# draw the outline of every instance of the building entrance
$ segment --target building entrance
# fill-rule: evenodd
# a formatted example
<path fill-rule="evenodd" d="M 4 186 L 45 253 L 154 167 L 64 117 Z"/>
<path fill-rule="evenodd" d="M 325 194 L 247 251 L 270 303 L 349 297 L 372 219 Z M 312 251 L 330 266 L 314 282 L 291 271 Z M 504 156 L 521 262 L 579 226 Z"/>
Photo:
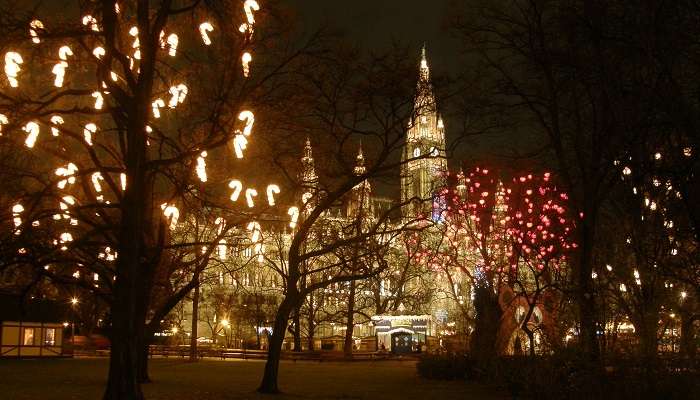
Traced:
<path fill-rule="evenodd" d="M 403 332 L 398 332 L 391 335 L 392 339 L 392 344 L 391 349 L 392 353 L 399 354 L 409 353 L 412 352 L 412 334 Z"/>

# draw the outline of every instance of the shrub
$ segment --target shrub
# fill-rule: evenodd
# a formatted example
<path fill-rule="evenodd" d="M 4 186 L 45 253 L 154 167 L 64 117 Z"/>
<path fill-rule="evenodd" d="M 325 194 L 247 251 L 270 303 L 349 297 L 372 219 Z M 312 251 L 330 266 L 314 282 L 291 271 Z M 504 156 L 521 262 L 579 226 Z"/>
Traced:
<path fill-rule="evenodd" d="M 444 380 L 469 379 L 473 379 L 475 373 L 474 364 L 466 355 L 423 355 L 417 364 L 417 369 L 419 376 L 428 379 Z"/>
<path fill-rule="evenodd" d="M 488 376 L 490 381 L 506 388 L 515 397 L 525 397 L 545 400 L 564 399 L 576 400 L 601 399 L 681 399 L 700 398 L 700 380 L 697 373 L 679 372 L 666 368 L 651 370 L 639 360 L 618 360 L 606 363 L 609 368 L 602 368 L 598 365 L 591 365 L 574 352 L 567 352 L 553 355 L 533 358 L 527 357 L 503 357 L 498 360 L 496 370 Z"/>

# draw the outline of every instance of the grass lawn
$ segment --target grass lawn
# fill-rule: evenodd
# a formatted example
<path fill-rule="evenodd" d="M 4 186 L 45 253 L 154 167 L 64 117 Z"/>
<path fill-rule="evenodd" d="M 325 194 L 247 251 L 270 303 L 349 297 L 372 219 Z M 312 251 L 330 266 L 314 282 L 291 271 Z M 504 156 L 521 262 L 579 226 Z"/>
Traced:
<path fill-rule="evenodd" d="M 284 394 L 279 396 L 263 396 L 255 393 L 265 362 L 234 360 L 225 361 L 207 360 L 192 364 L 176 359 L 153 359 L 150 366 L 151 376 L 154 382 L 143 386 L 147 399 L 177 400 L 182 399 L 355 399 L 411 399 L 432 400 L 455 399 L 507 399 L 503 393 L 475 384 L 460 382 L 428 381 L 417 377 L 414 362 L 356 362 L 350 363 L 282 362 L 280 369 L 280 387 Z M 105 382 L 108 364 L 107 359 L 12 360 L 0 360 L 0 398 L 17 400 L 32 399 L 52 400 L 77 399 L 100 399 Z"/>

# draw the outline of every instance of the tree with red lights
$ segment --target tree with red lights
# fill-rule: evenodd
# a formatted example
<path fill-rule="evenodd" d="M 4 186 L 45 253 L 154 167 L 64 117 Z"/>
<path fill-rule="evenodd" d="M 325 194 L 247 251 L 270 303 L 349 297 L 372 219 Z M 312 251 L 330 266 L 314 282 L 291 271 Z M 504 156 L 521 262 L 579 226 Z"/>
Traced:
<path fill-rule="evenodd" d="M 451 297 L 457 300 L 467 320 L 471 320 L 461 288 L 466 282 L 471 287 L 474 312 L 474 328 L 470 343 L 472 353 L 479 361 L 486 362 L 496 357 L 498 331 L 503 311 L 499 303 L 499 292 L 504 282 L 504 266 L 508 265 L 504 195 L 498 179 L 488 169 L 476 168 L 466 176 L 448 177 L 449 184 L 439 193 L 439 201 L 445 205 L 439 217 L 442 222 L 435 226 L 437 242 L 423 244 L 423 250 L 417 259 L 426 262 L 432 270 L 441 272 L 441 277 L 449 282 Z"/>
<path fill-rule="evenodd" d="M 524 299 L 528 307 L 524 317 L 518 322 L 528 337 L 530 354 L 535 355 L 535 330 L 541 321 L 530 322 L 537 305 L 543 305 L 547 308 L 551 308 L 553 290 L 562 273 L 561 267 L 566 265 L 567 255 L 578 247 L 573 238 L 575 220 L 570 215 L 568 204 L 568 194 L 559 190 L 551 181 L 551 175 L 545 172 L 542 176 L 529 174 L 514 178 L 507 192 L 507 235 L 512 244 L 510 255 L 509 286 L 513 291 L 517 298 Z M 544 295 L 550 293 L 549 299 Z"/>
<path fill-rule="evenodd" d="M 496 357 L 498 350 L 498 336 L 505 305 L 499 302 L 502 292 L 512 292 L 510 303 L 522 297 L 529 306 L 523 329 L 531 340 L 530 349 L 534 351 L 534 334 L 527 324 L 542 296 L 555 283 L 554 277 L 566 260 L 566 254 L 576 248 L 572 235 L 575 224 L 569 213 L 567 205 L 568 195 L 552 184 L 550 174 L 539 177 L 528 175 L 515 179 L 507 188 L 489 169 L 476 168 L 467 175 L 461 174 L 449 178 L 449 183 L 440 193 L 440 200 L 445 204 L 441 214 L 442 223 L 435 225 L 439 233 L 437 243 L 426 243 L 417 258 L 417 262 L 426 262 L 430 268 L 441 273 L 442 277 L 448 281 L 453 299 L 457 300 L 468 320 L 473 320 L 474 326 L 470 347 L 474 357 L 483 362 Z M 470 284 L 473 298 L 474 319 L 469 316 L 469 303 L 460 288 L 465 283 Z"/>

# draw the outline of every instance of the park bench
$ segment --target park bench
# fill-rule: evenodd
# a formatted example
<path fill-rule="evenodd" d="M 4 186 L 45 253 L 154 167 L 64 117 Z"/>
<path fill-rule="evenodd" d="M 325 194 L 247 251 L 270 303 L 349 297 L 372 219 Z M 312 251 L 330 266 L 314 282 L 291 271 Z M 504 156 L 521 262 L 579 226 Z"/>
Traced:
<path fill-rule="evenodd" d="M 257 350 L 235 349 L 225 349 L 221 351 L 220 356 L 221 359 L 231 358 L 244 359 L 267 359 L 267 351 L 263 350 Z"/>

